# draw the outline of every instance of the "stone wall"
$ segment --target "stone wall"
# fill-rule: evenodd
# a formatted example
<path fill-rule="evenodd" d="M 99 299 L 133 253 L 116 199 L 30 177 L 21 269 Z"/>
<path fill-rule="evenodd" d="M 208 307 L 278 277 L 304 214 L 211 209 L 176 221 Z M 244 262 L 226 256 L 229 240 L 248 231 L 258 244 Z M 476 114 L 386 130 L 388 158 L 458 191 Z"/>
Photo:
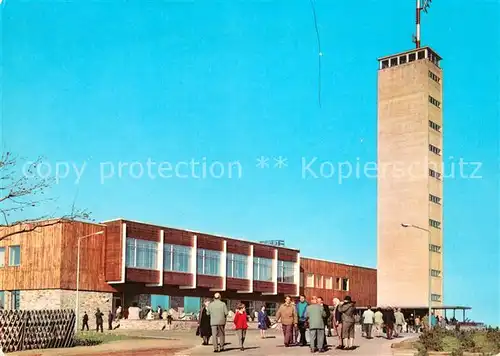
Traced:
<path fill-rule="evenodd" d="M 36 310 L 47 309 L 51 310 L 62 309 L 75 309 L 76 299 L 76 291 L 72 290 L 48 289 L 44 290 L 20 290 L 20 310 Z M 107 314 L 112 307 L 112 293 L 79 291 L 79 302 L 80 306 L 79 313 L 79 320 L 81 321 L 85 310 L 88 314 L 92 326 L 93 315 L 98 307 L 103 313 Z M 6 309 L 10 309 L 11 303 L 11 292 L 5 293 L 5 305 Z"/>

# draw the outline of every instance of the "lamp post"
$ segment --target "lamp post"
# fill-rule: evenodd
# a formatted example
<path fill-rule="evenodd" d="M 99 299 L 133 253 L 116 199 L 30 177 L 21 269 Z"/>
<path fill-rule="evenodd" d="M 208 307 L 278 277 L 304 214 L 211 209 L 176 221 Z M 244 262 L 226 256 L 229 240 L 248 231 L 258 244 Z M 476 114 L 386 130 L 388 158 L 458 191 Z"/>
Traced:
<path fill-rule="evenodd" d="M 102 229 L 101 231 L 78 237 L 77 244 L 77 262 L 76 283 L 76 297 L 75 312 L 76 316 L 75 321 L 75 333 L 77 332 L 79 323 L 79 300 L 80 268 L 80 252 L 81 240 L 92 236 L 101 235 L 105 232 Z"/>
<path fill-rule="evenodd" d="M 429 229 L 424 228 L 417 225 L 402 223 L 401 226 L 405 228 L 413 228 L 421 230 L 427 232 L 428 236 L 428 269 L 427 273 L 428 277 L 428 320 L 429 331 L 432 327 L 431 317 L 432 311 L 432 287 L 431 268 L 432 270 L 431 260 L 432 252 L 430 248 L 431 244 L 431 234 Z"/>

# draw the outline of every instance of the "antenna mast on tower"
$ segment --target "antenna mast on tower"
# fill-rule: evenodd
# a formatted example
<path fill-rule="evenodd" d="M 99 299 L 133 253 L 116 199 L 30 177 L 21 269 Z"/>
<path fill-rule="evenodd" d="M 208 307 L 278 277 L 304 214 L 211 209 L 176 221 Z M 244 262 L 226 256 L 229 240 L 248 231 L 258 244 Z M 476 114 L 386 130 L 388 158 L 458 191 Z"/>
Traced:
<path fill-rule="evenodd" d="M 421 13 L 422 9 L 427 14 L 427 10 L 430 6 L 431 1 L 433 0 L 417 0 L 416 11 L 416 35 L 413 36 L 413 41 L 416 45 L 416 48 L 420 48 L 421 41 L 420 36 L 420 25 Z M 421 6 L 421 1 L 423 1 L 423 6 Z"/>

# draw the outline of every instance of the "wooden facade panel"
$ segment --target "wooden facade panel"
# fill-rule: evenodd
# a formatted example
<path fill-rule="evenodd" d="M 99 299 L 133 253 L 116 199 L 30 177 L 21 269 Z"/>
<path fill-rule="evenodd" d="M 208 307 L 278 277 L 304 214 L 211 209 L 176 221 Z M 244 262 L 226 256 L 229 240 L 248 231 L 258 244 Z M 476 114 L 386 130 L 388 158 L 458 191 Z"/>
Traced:
<path fill-rule="evenodd" d="M 250 280 L 245 279 L 231 278 L 227 278 L 226 283 L 226 289 L 228 289 L 238 291 L 248 291 L 250 286 Z"/>
<path fill-rule="evenodd" d="M 156 270 L 137 269 L 133 268 L 126 268 L 126 282 L 133 282 L 149 284 L 159 283 L 160 272 Z"/>
<path fill-rule="evenodd" d="M 186 273 L 170 272 L 164 272 L 163 279 L 164 277 L 163 281 L 164 285 L 186 286 L 188 286 L 192 285 L 193 281 L 193 274 Z"/>
<path fill-rule="evenodd" d="M 126 224 L 126 229 L 127 237 L 151 241 L 155 241 L 160 242 L 160 228 L 152 225 L 142 224 L 144 223 L 131 222 L 125 221 L 127 225 Z"/>
<path fill-rule="evenodd" d="M 293 262 L 297 262 L 297 257 L 298 253 L 295 251 L 282 249 L 278 249 L 278 260 L 285 261 Z"/>
<path fill-rule="evenodd" d="M 7 237 L 7 238 L 0 240 L 0 246 L 6 249 L 5 266 L 0 268 L 0 290 L 46 289 L 53 288 L 60 288 L 61 272 L 61 245 L 62 223 L 36 229 L 35 231 L 25 232 Z M 10 246 L 20 246 L 20 266 L 9 266 L 8 254 Z M 15 231 L 19 231 L 19 227 L 2 228 L 0 236 Z"/>
<path fill-rule="evenodd" d="M 273 282 L 257 281 L 255 281 L 253 282 L 254 292 L 268 293 L 272 293 L 274 289 L 274 285 Z"/>
<path fill-rule="evenodd" d="M 278 283 L 278 287 L 277 288 L 278 294 L 292 295 L 292 296 L 296 295 L 296 288 L 297 288 L 295 284 L 292 284 Z"/>
<path fill-rule="evenodd" d="M 81 238 L 80 255 L 80 290 L 97 291 L 114 291 L 113 287 L 106 283 L 105 270 L 106 267 L 105 252 L 107 242 L 106 237 L 106 226 L 79 222 L 69 222 L 63 224 L 62 228 L 61 245 L 61 253 L 63 257 L 61 261 L 61 288 L 66 289 L 76 289 L 77 251 L 78 239 Z M 103 231 L 104 234 L 88 236 L 97 233 Z M 82 238 L 84 235 L 89 237 Z"/>
<path fill-rule="evenodd" d="M 227 251 L 228 253 L 232 253 L 244 255 L 249 255 L 250 253 L 250 248 L 251 244 L 247 242 L 240 241 L 229 239 L 225 241 L 227 241 Z"/>
<path fill-rule="evenodd" d="M 167 244 L 172 244 L 186 246 L 193 246 L 193 234 L 180 230 L 167 228 L 165 229 L 164 230 L 164 243 Z"/>
<path fill-rule="evenodd" d="M 122 253 L 123 249 L 122 228 L 122 221 L 114 221 L 112 222 L 106 223 L 105 250 L 105 277 L 107 281 L 117 281 L 121 280 L 122 268 Z"/>
<path fill-rule="evenodd" d="M 223 282 L 222 277 L 211 276 L 203 275 L 197 275 L 197 286 L 201 287 L 212 288 L 222 288 L 222 286 Z"/>
<path fill-rule="evenodd" d="M 309 298 L 314 295 L 323 297 L 328 304 L 331 304 L 334 297 L 341 299 L 348 295 L 352 297 L 360 307 L 373 306 L 377 305 L 377 271 L 373 269 L 336 263 L 327 261 L 301 258 L 301 271 L 303 274 L 303 293 Z M 343 277 L 349 280 L 349 291 L 344 291 L 337 286 L 337 278 L 340 278 L 340 283 Z M 314 287 L 307 287 L 307 280 L 308 274 L 314 275 Z M 321 276 L 323 281 L 320 287 L 317 283 L 317 276 Z M 330 277 L 332 281 L 332 289 L 328 289 L 327 281 Z"/>
<path fill-rule="evenodd" d="M 201 234 L 197 234 L 197 247 L 200 249 L 205 249 L 217 251 L 223 251 L 223 242 L 224 240 L 220 238 L 208 235 Z"/>
<path fill-rule="evenodd" d="M 275 248 L 262 245 L 254 245 L 254 257 L 260 257 L 265 258 L 272 259 L 274 258 L 274 254 Z"/>

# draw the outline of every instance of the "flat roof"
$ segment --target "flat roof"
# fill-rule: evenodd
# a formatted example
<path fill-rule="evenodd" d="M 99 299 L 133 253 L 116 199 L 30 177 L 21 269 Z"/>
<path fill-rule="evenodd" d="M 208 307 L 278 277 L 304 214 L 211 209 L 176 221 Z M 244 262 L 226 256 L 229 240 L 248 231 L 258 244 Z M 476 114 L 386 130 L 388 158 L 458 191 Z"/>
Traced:
<path fill-rule="evenodd" d="M 289 250 L 296 252 L 300 252 L 299 249 L 292 248 L 284 246 L 277 246 L 269 244 L 266 244 L 241 238 L 230 237 L 228 236 L 206 232 L 197 231 L 189 229 L 182 228 L 169 226 L 160 225 L 142 221 L 134 220 L 123 218 L 116 218 L 114 219 L 102 221 L 102 223 L 117 221 L 122 221 L 135 223 L 148 225 L 160 228 L 168 228 L 183 231 L 189 232 L 195 234 L 205 235 L 209 235 L 214 237 L 232 240 L 246 242 L 250 244 L 264 246 L 272 248 L 284 249 Z"/>
<path fill-rule="evenodd" d="M 396 53 L 391 55 L 387 55 L 382 57 L 379 57 L 378 60 L 379 61 L 402 55 L 410 53 L 417 52 L 421 50 L 428 49 L 438 57 L 438 60 L 442 60 L 442 57 L 435 51 L 430 47 L 428 46 L 423 46 L 425 47 L 416 48 L 402 52 Z"/>
<path fill-rule="evenodd" d="M 362 266 L 360 265 L 350 264 L 339 262 L 328 260 L 316 258 L 311 257 L 301 256 L 301 259 L 305 259 L 318 261 L 330 263 L 352 267 L 354 267 L 366 269 L 377 271 L 377 269 L 372 267 Z"/>

